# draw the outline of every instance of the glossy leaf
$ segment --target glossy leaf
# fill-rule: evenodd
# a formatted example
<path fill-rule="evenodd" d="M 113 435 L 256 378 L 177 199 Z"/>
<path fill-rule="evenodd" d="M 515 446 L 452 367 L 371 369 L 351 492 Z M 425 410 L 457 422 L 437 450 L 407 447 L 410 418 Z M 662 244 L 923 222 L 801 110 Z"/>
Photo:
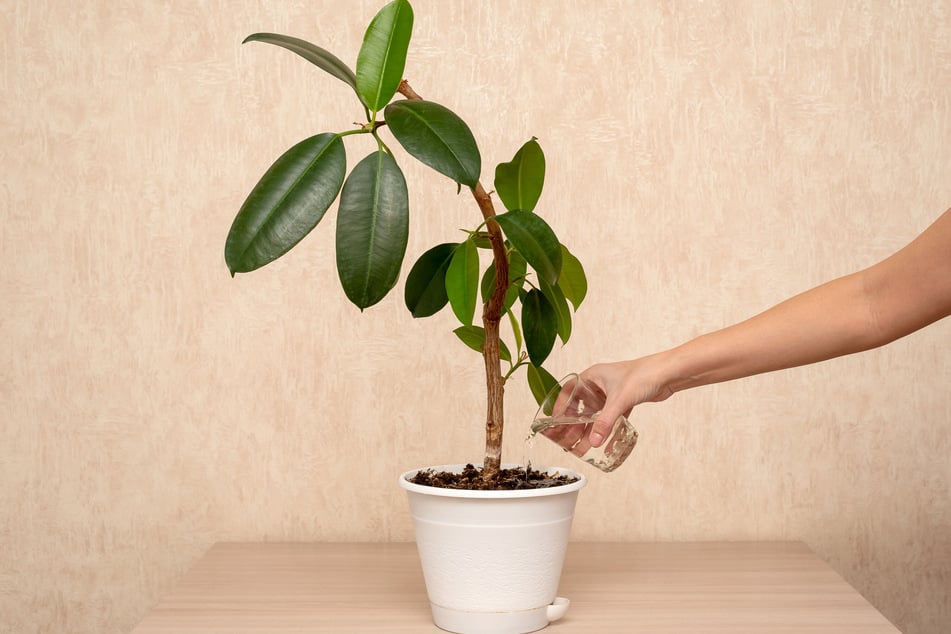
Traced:
<path fill-rule="evenodd" d="M 555 285 L 551 285 L 544 281 L 540 282 L 542 292 L 549 301 L 556 314 L 557 333 L 563 344 L 567 342 L 570 337 L 572 326 L 572 320 L 571 311 L 568 302 L 559 286 Z"/>
<path fill-rule="evenodd" d="M 585 272 L 579 260 L 562 245 L 562 265 L 561 272 L 558 279 L 558 286 L 576 310 L 585 298 L 587 291 L 587 281 Z"/>
<path fill-rule="evenodd" d="M 414 318 L 419 318 L 431 316 L 443 308 L 448 302 L 448 296 L 446 290 L 446 273 L 458 243 L 445 243 L 436 246 L 424 253 L 415 263 L 407 276 L 404 292 L 404 301 Z"/>
<path fill-rule="evenodd" d="M 535 270 L 541 278 L 553 285 L 557 283 L 562 264 L 562 250 L 557 237 L 550 227 L 539 215 L 523 210 L 513 210 L 495 217 L 509 241 L 514 247 Z"/>
<path fill-rule="evenodd" d="M 356 71 L 356 81 L 357 91 L 367 108 L 375 113 L 384 107 L 394 96 L 403 77 L 407 52 L 413 28 L 413 12 L 408 0 L 394 0 L 382 8 L 372 20 L 365 33 L 363 42 L 357 58 Z"/>
<path fill-rule="evenodd" d="M 557 336 L 557 317 L 554 309 L 541 291 L 537 289 L 531 289 L 523 297 L 521 319 L 526 349 L 532 364 L 540 366 L 550 354 Z"/>
<path fill-rule="evenodd" d="M 377 151 L 364 158 L 353 170 L 343 186 L 337 219 L 336 252 L 338 275 L 348 298 L 362 310 L 380 301 L 396 283 L 406 247 L 408 234 L 408 199 L 406 183 L 401 171 L 391 156 L 382 151 Z"/>
<path fill-rule="evenodd" d="M 509 286 L 505 297 L 504 308 L 507 309 L 513 305 L 518 296 L 518 292 L 524 281 L 524 277 L 527 271 L 527 264 L 524 258 L 516 251 L 510 251 L 508 255 L 509 261 Z M 483 302 L 487 301 L 494 289 L 496 268 L 494 260 L 487 268 L 483 275 L 481 283 L 481 294 Z"/>
<path fill-rule="evenodd" d="M 511 309 L 507 309 L 505 312 L 509 319 L 510 325 L 515 339 L 517 355 L 521 357 L 521 354 L 523 343 L 521 328 L 519 321 Z"/>
<path fill-rule="evenodd" d="M 337 135 L 326 133 L 309 138 L 295 145 L 278 158 L 257 183 L 240 209 L 230 229 L 225 245 L 225 258 L 231 274 L 252 271 L 276 259 L 291 249 L 317 225 L 339 193 L 346 171 L 346 156 L 342 141 Z"/>
<path fill-rule="evenodd" d="M 286 49 L 296 54 L 320 68 L 326 72 L 351 86 L 356 93 L 357 86 L 355 73 L 345 63 L 328 51 L 311 43 L 301 39 L 289 36 L 271 33 L 256 33 L 246 37 L 243 43 L 257 41 L 272 44 Z"/>
<path fill-rule="evenodd" d="M 462 342 L 475 351 L 482 353 L 485 340 L 485 333 L 484 328 L 478 326 L 471 325 L 467 326 L 461 326 L 453 331 Z M 504 342 L 499 340 L 500 354 L 501 361 L 511 362 L 511 354 Z"/>
<path fill-rule="evenodd" d="M 530 389 L 540 407 L 550 392 L 554 390 L 558 385 L 558 380 L 542 367 L 529 364 L 527 368 L 527 377 Z M 545 411 L 545 415 L 551 415 L 552 411 Z"/>
<path fill-rule="evenodd" d="M 473 239 L 467 239 L 454 252 L 445 277 L 446 290 L 452 310 L 463 325 L 472 325 L 478 296 L 479 270 L 479 263 L 478 250 Z"/>
<path fill-rule="evenodd" d="M 533 211 L 542 192 L 545 174 L 545 158 L 541 148 L 534 137 L 520 148 L 511 162 L 499 164 L 496 168 L 494 186 L 499 197 L 507 209 L 512 210 L 519 209 L 527 211 Z"/>
<path fill-rule="evenodd" d="M 405 150 L 421 162 L 461 184 L 472 188 L 478 183 L 481 167 L 481 158 L 475 139 L 466 123 L 449 109 L 434 102 L 418 100 L 401 100 L 390 104 L 385 111 L 386 122 L 393 134 Z"/>
<path fill-rule="evenodd" d="M 494 288 L 496 268 L 494 260 L 493 260 L 483 273 L 480 285 L 480 292 L 483 303 L 488 301 Z"/>

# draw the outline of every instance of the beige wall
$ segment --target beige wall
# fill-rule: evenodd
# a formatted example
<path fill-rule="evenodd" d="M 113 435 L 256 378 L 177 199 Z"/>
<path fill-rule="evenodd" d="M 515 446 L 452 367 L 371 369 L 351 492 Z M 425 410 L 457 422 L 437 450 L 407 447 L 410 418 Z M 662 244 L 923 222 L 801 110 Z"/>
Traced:
<path fill-rule="evenodd" d="M 216 540 L 409 540 L 413 536 L 395 476 L 409 467 L 479 458 L 483 415 L 480 360 L 453 340 L 449 315 L 414 323 L 401 304 L 401 291 L 362 315 L 345 301 L 332 266 L 332 225 L 320 226 L 295 253 L 258 272 L 230 279 L 221 255 L 227 229 L 250 186 L 280 152 L 313 132 L 345 129 L 360 115 L 349 89 L 281 49 L 239 42 L 252 31 L 286 32 L 315 40 L 352 62 L 377 1 L 208 2 L 10 0 L 0 3 L 0 488 L 0 632 L 126 632 L 206 547 Z M 544 213 L 590 271 L 590 291 L 570 344 L 551 358 L 555 374 L 648 353 L 747 316 L 797 291 L 876 261 L 903 245 L 951 203 L 951 2 L 704 1 L 416 0 L 416 34 L 406 74 L 420 93 L 451 106 L 472 124 L 485 157 L 485 178 L 529 136 L 539 136 L 550 162 Z M 804 540 L 908 634 L 951 631 L 951 323 L 947 320 L 884 349 L 811 367 L 696 390 L 634 412 L 643 440 L 628 465 L 611 476 L 594 472 L 579 504 L 574 540 Z M 448 181 L 402 159 L 412 186 L 411 258 L 474 222 L 475 208 Z M 521 377 L 509 388 L 507 458 L 519 462 L 532 403 Z M 567 460 L 546 447 L 536 461 Z M 358 142 L 349 147 L 352 163 L 369 147 Z"/>

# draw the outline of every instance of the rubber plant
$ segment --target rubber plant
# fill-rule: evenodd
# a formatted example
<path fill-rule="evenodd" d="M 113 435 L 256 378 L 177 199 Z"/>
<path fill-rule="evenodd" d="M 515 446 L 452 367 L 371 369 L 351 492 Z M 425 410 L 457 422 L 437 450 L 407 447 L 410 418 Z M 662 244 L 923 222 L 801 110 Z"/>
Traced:
<path fill-rule="evenodd" d="M 454 332 L 464 344 L 482 354 L 485 367 L 487 406 L 482 480 L 494 482 L 500 470 L 503 424 L 503 399 L 505 383 L 519 367 L 526 367 L 529 387 L 539 402 L 557 382 L 542 366 L 559 337 L 564 344 L 571 334 L 572 314 L 585 298 L 587 283 L 583 267 L 535 210 L 545 179 L 545 156 L 535 137 L 522 144 L 511 161 L 499 164 L 494 171 L 494 197 L 480 183 L 481 155 L 469 126 L 447 107 L 421 98 L 402 77 L 413 27 L 413 10 L 408 0 L 394 0 L 380 9 L 367 28 L 354 70 L 329 51 L 298 38 L 269 33 L 253 33 L 244 42 L 263 42 L 287 49 L 352 87 L 367 122 L 341 132 L 317 134 L 296 144 L 276 160 L 255 185 L 234 220 L 226 240 L 225 258 L 232 275 L 252 271 L 277 259 L 299 243 L 319 223 L 339 196 L 336 220 L 336 265 L 340 282 L 348 299 L 362 310 L 380 302 L 397 284 L 408 241 L 408 187 L 394 153 L 381 133 L 387 131 L 408 154 L 455 182 L 471 192 L 480 215 L 459 242 L 443 242 L 423 252 L 412 266 L 405 280 L 404 301 L 414 318 L 428 317 L 449 306 L 461 324 Z M 378 148 L 358 162 L 347 175 L 346 137 L 370 134 Z M 505 344 L 499 333 L 503 318 L 510 323 L 514 349 Z M 484 271 L 480 271 L 480 250 L 492 253 Z M 476 324 L 475 311 L 482 295 L 481 325 Z M 496 214 L 495 198 L 505 207 Z"/>

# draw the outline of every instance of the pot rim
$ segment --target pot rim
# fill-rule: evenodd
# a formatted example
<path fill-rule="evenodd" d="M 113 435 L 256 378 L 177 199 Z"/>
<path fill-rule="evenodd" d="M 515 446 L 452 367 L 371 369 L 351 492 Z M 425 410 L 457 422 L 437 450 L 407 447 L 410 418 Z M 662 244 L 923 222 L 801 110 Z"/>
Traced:
<path fill-rule="evenodd" d="M 532 498 L 559 495 L 575 492 L 586 486 L 587 479 L 583 474 L 568 468 L 540 466 L 532 470 L 542 471 L 550 474 L 556 472 L 577 478 L 576 482 L 565 485 L 541 489 L 509 490 L 466 490 L 448 489 L 421 485 L 410 482 L 409 478 L 418 472 L 427 469 L 439 471 L 461 472 L 466 465 L 464 462 L 455 464 L 435 465 L 410 470 L 401 474 L 399 478 L 399 485 L 405 490 L 426 495 L 445 497 L 487 499 Z M 502 468 L 512 468 L 524 466 L 510 463 L 502 464 Z"/>

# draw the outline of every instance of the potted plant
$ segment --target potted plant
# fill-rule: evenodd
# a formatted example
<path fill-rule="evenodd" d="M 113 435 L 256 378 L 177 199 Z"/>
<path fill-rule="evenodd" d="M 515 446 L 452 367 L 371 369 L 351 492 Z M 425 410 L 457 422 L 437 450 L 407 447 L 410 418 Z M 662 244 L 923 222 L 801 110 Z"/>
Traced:
<path fill-rule="evenodd" d="M 523 143 L 511 160 L 495 167 L 493 196 L 480 182 L 483 161 L 468 124 L 443 105 L 422 99 L 402 77 L 414 20 L 409 0 L 393 0 L 377 13 L 367 28 L 354 71 L 333 54 L 306 41 L 284 35 L 257 33 L 245 39 L 285 47 L 353 88 L 366 121 L 342 132 L 317 134 L 294 145 L 275 161 L 254 187 L 235 218 L 226 241 L 225 258 L 232 275 L 253 270 L 272 262 L 298 244 L 321 220 L 339 196 L 336 223 L 336 266 L 344 293 L 361 311 L 379 302 L 397 283 L 408 240 L 408 187 L 386 131 L 404 151 L 472 193 L 478 213 L 460 241 L 440 243 L 419 255 L 405 279 L 404 302 L 415 318 L 429 317 L 448 306 L 459 320 L 456 337 L 483 356 L 486 380 L 485 455 L 480 468 L 462 464 L 408 472 L 399 479 L 409 495 L 436 624 L 453 631 L 520 632 L 541 628 L 563 608 L 551 609 L 578 489 L 585 483 L 582 475 L 564 470 L 535 473 L 526 468 L 504 468 L 501 459 L 504 387 L 515 371 L 525 366 L 529 387 L 539 403 L 558 382 L 542 367 L 557 339 L 568 342 L 573 314 L 585 297 L 587 284 L 583 267 L 535 210 L 545 180 L 545 156 L 535 137 Z M 524 577 L 536 565 L 555 574 L 553 583 L 529 574 L 528 591 L 501 585 L 499 576 L 488 582 L 475 580 L 447 554 L 471 546 L 493 550 L 477 557 L 502 577 Z M 457 526 L 496 522 L 482 537 L 462 528 L 453 529 L 427 553 L 420 535 L 448 522 L 433 505 L 446 506 L 468 518 Z M 378 146 L 347 173 L 346 136 L 370 135 Z M 540 545 L 548 560 L 540 563 L 523 554 L 547 530 L 560 546 Z M 516 523 L 527 527 L 510 545 L 502 545 Z M 446 585 L 457 586 L 466 597 L 448 597 Z M 506 322 L 513 346 L 506 345 L 499 333 Z M 491 254 L 484 271 L 480 270 L 480 250 Z M 514 574 L 498 573 L 507 563 L 520 567 Z M 448 562 L 449 573 L 430 570 L 430 566 Z M 473 555 L 459 552 L 457 561 L 471 561 Z M 481 321 L 475 318 L 481 295 Z M 449 480 L 446 489 L 431 485 Z"/>

